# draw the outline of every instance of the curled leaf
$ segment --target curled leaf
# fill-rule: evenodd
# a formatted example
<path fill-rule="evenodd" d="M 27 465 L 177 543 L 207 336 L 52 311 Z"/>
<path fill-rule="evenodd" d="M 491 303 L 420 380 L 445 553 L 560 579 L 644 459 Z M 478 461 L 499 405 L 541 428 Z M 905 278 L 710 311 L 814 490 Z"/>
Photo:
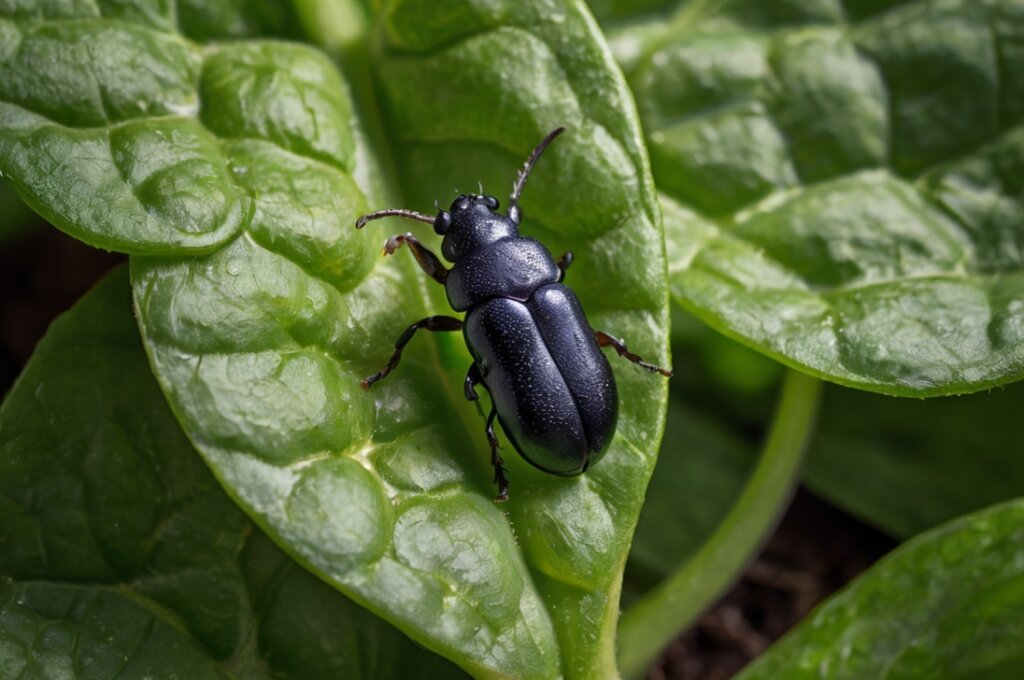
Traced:
<path fill-rule="evenodd" d="M 971 392 L 1024 378 L 1024 308 L 1017 303 L 1024 288 L 1024 205 L 1020 170 L 1024 165 L 1020 70 L 1021 10 L 1015 2 L 978 3 L 938 0 L 849 3 L 847 18 L 834 2 L 766 4 L 750 0 L 677 4 L 673 19 L 629 26 L 613 39 L 630 71 L 665 209 L 672 293 L 685 307 L 714 328 L 793 367 L 844 385 L 902 396 L 929 396 Z"/>

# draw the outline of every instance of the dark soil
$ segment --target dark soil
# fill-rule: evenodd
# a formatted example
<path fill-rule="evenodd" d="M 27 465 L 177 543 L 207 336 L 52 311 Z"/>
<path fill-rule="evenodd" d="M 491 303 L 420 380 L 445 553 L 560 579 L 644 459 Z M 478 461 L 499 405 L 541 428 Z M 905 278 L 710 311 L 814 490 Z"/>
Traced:
<path fill-rule="evenodd" d="M 5 395 L 39 340 L 55 317 L 69 308 L 107 272 L 117 264 L 125 260 L 125 256 L 97 250 L 63 234 L 44 223 L 22 235 L 0 245 L 0 393 Z"/>
<path fill-rule="evenodd" d="M 800 491 L 772 539 L 735 587 L 691 629 L 671 644 L 648 678 L 662 680 L 723 680 L 730 677 L 798 622 L 817 604 L 894 547 L 896 542 L 802 490 Z M 124 260 L 125 256 L 95 250 L 44 225 L 17 239 L 0 245 L 0 393 L 5 395 L 52 319 L 67 309 L 113 267 Z"/>
<path fill-rule="evenodd" d="M 775 533 L 759 556 L 729 593 L 665 651 L 662 658 L 647 676 L 651 680 L 727 680 L 799 622 L 820 602 L 843 586 L 896 546 L 896 541 L 805 491 L 800 489 Z"/>

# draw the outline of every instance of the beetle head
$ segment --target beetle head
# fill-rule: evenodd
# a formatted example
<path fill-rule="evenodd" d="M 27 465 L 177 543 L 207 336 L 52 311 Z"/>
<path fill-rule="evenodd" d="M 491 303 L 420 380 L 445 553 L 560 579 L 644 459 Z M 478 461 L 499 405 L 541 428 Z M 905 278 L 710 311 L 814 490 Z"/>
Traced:
<path fill-rule="evenodd" d="M 477 195 L 460 195 L 453 202 L 449 211 L 441 211 L 434 220 L 434 232 L 444 236 L 442 244 L 442 253 L 447 260 L 453 262 L 472 250 L 518 233 L 516 226 L 508 217 L 497 212 L 500 203 L 494 196 L 479 194 Z"/>

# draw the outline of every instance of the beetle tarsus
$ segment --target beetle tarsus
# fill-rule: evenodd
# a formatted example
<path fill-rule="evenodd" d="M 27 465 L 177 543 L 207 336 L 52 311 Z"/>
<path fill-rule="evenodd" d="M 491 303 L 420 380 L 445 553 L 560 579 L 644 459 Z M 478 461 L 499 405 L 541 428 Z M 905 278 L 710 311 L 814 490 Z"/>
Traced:
<path fill-rule="evenodd" d="M 494 431 L 493 425 L 497 412 L 493 406 L 487 419 L 485 431 L 491 448 L 491 463 L 494 469 L 494 474 L 493 483 L 498 484 L 498 494 L 495 499 L 495 502 L 505 502 L 509 499 L 508 490 L 509 484 L 505 475 L 505 471 L 502 458 L 499 453 L 500 445 Z"/>
<path fill-rule="evenodd" d="M 387 239 L 382 250 L 382 256 L 392 255 L 400 247 L 407 237 L 412 235 L 396 235 Z"/>
<path fill-rule="evenodd" d="M 612 346 L 618 354 L 618 355 L 634 363 L 651 372 L 658 373 L 666 377 L 672 377 L 672 371 L 658 366 L 645 361 L 638 355 L 629 351 L 625 343 L 604 332 L 595 330 L 594 333 L 600 347 Z"/>
<path fill-rule="evenodd" d="M 449 271 L 441 262 L 437 256 L 427 248 L 411 233 L 406 233 L 390 237 L 385 243 L 382 254 L 386 256 L 394 254 L 403 244 L 408 245 L 422 270 L 438 283 L 445 284 Z"/>

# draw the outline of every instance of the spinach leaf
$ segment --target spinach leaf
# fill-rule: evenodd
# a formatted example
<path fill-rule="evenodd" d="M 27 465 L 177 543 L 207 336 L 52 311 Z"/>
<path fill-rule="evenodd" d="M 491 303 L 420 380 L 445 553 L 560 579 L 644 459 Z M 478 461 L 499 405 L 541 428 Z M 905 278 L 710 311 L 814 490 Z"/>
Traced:
<path fill-rule="evenodd" d="M 1024 97 L 1023 10 L 1013 1 L 930 0 L 846 3 L 845 10 L 830 0 L 802 3 L 729 0 L 670 4 L 671 18 L 630 25 L 613 38 L 637 98 L 659 189 L 663 194 L 673 297 L 709 325 L 793 367 L 844 385 L 897 395 L 927 396 L 970 392 L 1024 378 L 1024 250 Z"/>
<path fill-rule="evenodd" d="M 476 675 L 599 677 L 614 675 L 613 635 L 622 569 L 664 422 L 665 384 L 629 365 L 614 364 L 624 408 L 611 452 L 582 479 L 555 479 L 528 467 L 506 448 L 514 500 L 504 508 L 495 507 L 482 423 L 460 397 L 469 357 L 458 338 L 419 339 L 394 376 L 367 395 L 357 381 L 384 365 L 393 337 L 418 318 L 439 311 L 439 290 L 430 291 L 409 258 L 377 259 L 378 237 L 351 228 L 356 216 L 384 204 L 372 156 L 359 131 L 343 81 L 325 55 L 300 45 L 246 39 L 203 44 L 212 38 L 245 36 L 263 24 L 231 19 L 230 3 L 187 3 L 186 23 L 168 22 L 160 4 L 139 1 L 82 8 L 75 4 L 3 10 L 3 30 L 18 40 L 5 56 L 0 161 L 5 176 L 36 209 L 84 241 L 130 252 L 135 302 L 147 352 L 176 416 L 229 492 L 276 541 L 323 578 Z M 444 196 L 455 181 L 506 188 L 528 150 L 551 128 L 566 124 L 570 132 L 548 153 L 526 192 L 524 231 L 578 254 L 570 276 L 595 326 L 621 336 L 654 362 L 667 364 L 667 295 L 658 209 L 629 93 L 582 2 L 455 5 L 445 14 L 428 3 L 394 2 L 380 8 L 375 46 L 383 136 L 394 149 L 384 166 L 395 167 L 410 207 Z M 33 80 L 30 71 L 43 54 L 54 69 Z M 126 65 L 145 67 L 137 80 Z"/>
<path fill-rule="evenodd" d="M 209 79 L 220 76 L 215 66 L 222 62 L 220 46 L 204 47 L 188 40 L 236 37 L 275 26 L 286 33 L 298 31 L 298 21 L 286 6 L 254 1 L 164 2 L 155 0 L 85 3 L 67 1 L 7 3 L 0 8 L 0 173 L 45 219 L 73 236 L 98 247 L 132 253 L 206 252 L 229 240 L 252 219 L 252 201 L 227 168 L 231 161 L 210 118 L 224 116 L 238 93 L 210 86 Z M 308 97 L 305 108 L 276 109 L 261 122 L 285 138 L 297 128 L 316 126 L 316 117 L 331 112 L 325 101 L 336 98 L 341 82 L 335 77 L 322 84 L 322 98 Z M 256 98 L 267 86 L 254 75 L 247 84 Z M 321 149 L 343 154 L 344 149 Z"/>
<path fill-rule="evenodd" d="M 393 628 L 352 603 L 294 563 L 245 517 L 218 485 L 177 424 L 151 374 L 131 313 L 127 271 L 116 270 L 69 312 L 54 323 L 0 409 L 0 631 L 0 656 L 5 677 L 61 677 L 70 673 L 90 676 L 269 677 L 435 678 L 461 675 L 455 667 L 413 645 Z"/>
<path fill-rule="evenodd" d="M 1024 628 L 1024 500 L 1017 500 L 964 517 L 913 539 L 889 555 L 821 607 L 737 677 L 745 680 L 756 678 L 939 678 L 1015 678 L 1024 662 L 1024 648 L 1020 645 Z"/>
<path fill-rule="evenodd" d="M 540 237 L 555 253 L 572 248 L 576 258 L 566 280 L 579 294 L 592 325 L 628 339 L 637 352 L 665 362 L 665 310 L 658 210 L 629 94 L 586 9 L 578 2 L 448 3 L 442 13 L 433 2 L 414 0 L 386 3 L 381 13 L 375 62 L 385 124 L 395 148 L 395 164 L 407 206 L 422 209 L 451 195 L 452 188 L 475 189 L 478 179 L 489 192 L 503 194 L 528 150 L 548 131 L 561 124 L 569 129 L 546 153 L 526 189 L 524 234 Z M 533 580 L 549 611 L 558 640 L 561 672 L 570 677 L 602 677 L 616 673 L 613 646 L 620 574 L 661 433 L 665 392 L 658 380 L 612 358 L 620 393 L 621 411 L 617 437 L 605 458 L 582 478 L 568 482 L 539 475 L 510 454 L 510 475 L 520 485 L 507 509 Z M 445 390 L 456 402 L 468 362 L 465 353 L 444 345 L 440 359 L 448 367 Z M 462 451 L 480 459 L 480 419 L 457 404 L 464 430 Z M 386 361 L 387 349 L 382 347 L 376 362 Z"/>
<path fill-rule="evenodd" d="M 3 60 L 0 168 L 27 200 L 62 228 L 94 244 L 130 252 L 135 302 L 149 359 L 179 421 L 228 491 L 276 541 L 311 570 L 422 642 L 480 676 L 598 677 L 615 675 L 614 638 L 621 571 L 662 430 L 665 382 L 616 362 L 623 413 L 612 449 L 596 468 L 578 480 L 555 479 L 527 467 L 506 447 L 514 498 L 505 508 L 495 507 L 482 423 L 459 395 L 468 356 L 457 338 L 418 339 L 395 375 L 366 395 L 358 381 L 384 364 L 393 340 L 411 321 L 441 310 L 407 256 L 381 262 L 374 253 L 383 239 L 351 228 L 357 215 L 383 204 L 374 166 L 340 75 L 322 53 L 296 44 L 249 40 L 201 44 L 197 41 L 245 34 L 247 25 L 191 2 L 187 27 L 161 19 L 164 5 L 142 2 L 75 6 L 4 10 L 2 29 L 17 40 Z M 460 168 L 459 182 L 505 188 L 532 145 L 555 125 L 568 125 L 567 142 L 549 151 L 526 193 L 524 231 L 576 250 L 577 263 L 570 275 L 595 326 L 628 338 L 634 350 L 666 364 L 667 294 L 658 207 L 628 90 L 582 3 L 502 3 L 478 11 L 466 3 L 443 15 L 430 3 L 395 3 L 380 8 L 377 48 L 385 131 L 409 206 L 444 196 Z M 48 56 L 53 71 L 30 77 L 39 55 Z"/>

